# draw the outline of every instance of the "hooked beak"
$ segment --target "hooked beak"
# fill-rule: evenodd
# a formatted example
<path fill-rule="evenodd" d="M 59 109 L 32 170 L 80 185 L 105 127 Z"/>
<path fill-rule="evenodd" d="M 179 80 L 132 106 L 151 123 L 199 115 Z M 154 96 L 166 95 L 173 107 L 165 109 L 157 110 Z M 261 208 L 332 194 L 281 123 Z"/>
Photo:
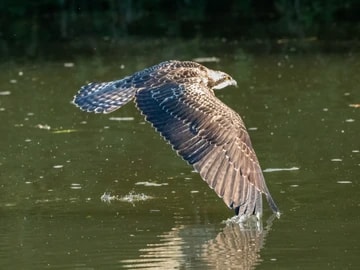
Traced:
<path fill-rule="evenodd" d="M 237 88 L 238 88 L 237 81 L 233 79 L 232 78 L 230 85 L 235 86 Z"/>

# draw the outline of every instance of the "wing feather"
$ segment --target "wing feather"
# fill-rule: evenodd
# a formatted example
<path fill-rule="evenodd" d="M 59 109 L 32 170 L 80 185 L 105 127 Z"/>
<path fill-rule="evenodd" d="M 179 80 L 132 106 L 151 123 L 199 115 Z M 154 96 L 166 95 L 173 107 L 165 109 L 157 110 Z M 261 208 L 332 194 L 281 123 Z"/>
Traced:
<path fill-rule="evenodd" d="M 204 175 L 204 178 L 209 185 L 210 187 L 214 189 L 216 185 L 216 175 L 221 165 L 222 160 L 221 149 L 219 148 L 217 148 L 216 155 L 211 166 L 209 168 Z M 220 178 L 219 180 L 221 180 Z"/>
<path fill-rule="evenodd" d="M 236 183 L 239 182 L 239 178 L 236 171 L 232 169 L 232 172 L 231 177 L 227 178 L 228 179 L 223 179 L 223 181 L 221 181 L 223 184 L 224 192 L 223 199 L 226 204 L 228 207 L 237 208 L 233 206 L 234 202 L 234 200 L 232 197 L 234 190 L 234 185 L 236 188 Z M 215 190 L 217 190 L 217 187 L 215 187 Z"/>
<path fill-rule="evenodd" d="M 209 185 L 213 188 L 215 189 L 216 186 L 220 186 L 221 185 L 220 181 L 225 178 L 224 177 L 227 171 L 228 167 L 228 160 L 226 156 L 221 153 L 219 154 L 218 165 L 219 165 L 214 173 L 213 178 L 214 179 L 209 180 L 210 184 Z M 222 181 L 222 182 L 226 182 L 224 181 Z"/>
<path fill-rule="evenodd" d="M 224 196 L 226 185 L 226 183 L 230 181 L 229 179 L 232 179 L 233 175 L 236 171 L 233 169 L 232 164 L 228 162 L 227 165 L 224 175 L 222 179 L 227 179 L 227 181 L 219 181 L 219 182 L 214 189 L 217 194 L 221 197 L 225 197 Z"/>

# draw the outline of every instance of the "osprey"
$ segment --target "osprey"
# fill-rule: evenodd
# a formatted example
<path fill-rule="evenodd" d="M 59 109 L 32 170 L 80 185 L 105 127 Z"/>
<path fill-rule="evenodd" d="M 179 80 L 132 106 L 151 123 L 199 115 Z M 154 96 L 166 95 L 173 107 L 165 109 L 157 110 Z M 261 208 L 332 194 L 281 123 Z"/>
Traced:
<path fill-rule="evenodd" d="M 240 116 L 215 96 L 214 90 L 237 85 L 236 81 L 224 72 L 209 69 L 202 65 L 191 61 L 166 61 L 148 68 L 116 81 L 96 83 L 90 83 L 82 87 L 74 98 L 73 103 L 81 109 L 88 112 L 103 113 L 113 112 L 133 99 L 138 108 L 155 129 L 168 141 L 179 155 L 192 166 L 224 202 L 230 208 L 234 209 L 236 214 L 244 219 L 252 215 L 260 218 L 262 214 L 262 194 L 264 194 L 273 212 L 279 217 L 279 211 L 266 185 L 261 168 L 251 143 L 249 135 Z"/>

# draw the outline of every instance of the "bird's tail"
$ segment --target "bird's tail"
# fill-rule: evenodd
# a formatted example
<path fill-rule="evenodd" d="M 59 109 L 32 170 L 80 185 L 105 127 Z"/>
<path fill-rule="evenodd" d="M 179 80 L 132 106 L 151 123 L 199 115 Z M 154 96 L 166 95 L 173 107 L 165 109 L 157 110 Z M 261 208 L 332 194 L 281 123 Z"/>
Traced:
<path fill-rule="evenodd" d="M 90 83 L 84 86 L 82 86 L 78 93 L 74 96 L 73 103 L 77 106 L 82 110 L 89 112 L 102 113 L 109 113 L 119 108 L 127 103 L 134 98 L 136 92 L 135 88 L 131 87 L 130 83 L 127 83 L 127 78 L 121 80 L 108 82 L 98 83 Z"/>

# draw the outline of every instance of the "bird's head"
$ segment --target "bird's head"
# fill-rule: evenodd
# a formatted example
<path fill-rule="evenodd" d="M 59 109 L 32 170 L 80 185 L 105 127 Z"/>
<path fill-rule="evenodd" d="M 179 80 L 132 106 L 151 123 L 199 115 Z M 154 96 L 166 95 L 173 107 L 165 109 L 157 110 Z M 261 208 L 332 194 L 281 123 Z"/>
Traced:
<path fill-rule="evenodd" d="M 208 82 L 208 86 L 212 89 L 216 90 L 224 88 L 228 86 L 237 86 L 237 83 L 232 77 L 225 73 L 220 71 L 216 71 L 214 70 L 208 69 L 207 74 L 209 79 Z"/>

